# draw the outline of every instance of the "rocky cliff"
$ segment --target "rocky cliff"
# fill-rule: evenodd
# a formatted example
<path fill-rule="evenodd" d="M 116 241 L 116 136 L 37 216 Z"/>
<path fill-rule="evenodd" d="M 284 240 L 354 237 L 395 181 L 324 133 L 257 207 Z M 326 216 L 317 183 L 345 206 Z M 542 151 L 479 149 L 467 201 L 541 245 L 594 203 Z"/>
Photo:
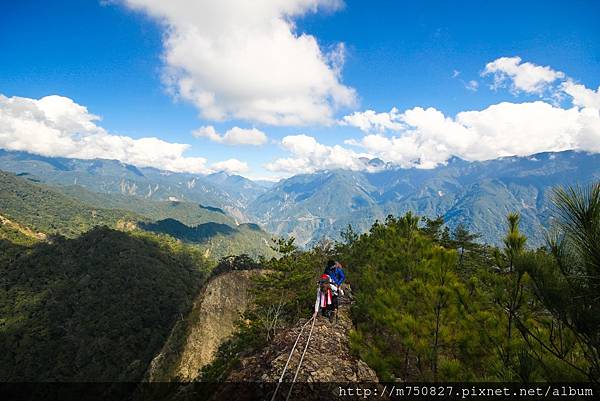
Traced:
<path fill-rule="evenodd" d="M 146 381 L 192 381 L 196 379 L 201 368 L 212 361 L 219 346 L 233 334 L 237 323 L 251 301 L 251 293 L 252 277 L 262 273 L 258 270 L 238 270 L 221 274 L 211 279 L 199 294 L 189 315 L 178 322 L 160 353 L 153 360 L 146 375 Z"/>

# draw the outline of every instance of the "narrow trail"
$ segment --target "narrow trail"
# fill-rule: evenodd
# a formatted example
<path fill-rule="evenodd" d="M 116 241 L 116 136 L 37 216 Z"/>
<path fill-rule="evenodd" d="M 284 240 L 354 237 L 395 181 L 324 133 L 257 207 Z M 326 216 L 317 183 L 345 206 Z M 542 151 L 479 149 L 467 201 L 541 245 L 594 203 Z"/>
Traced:
<path fill-rule="evenodd" d="M 302 327 L 300 332 L 291 350 L 287 361 L 284 367 L 281 375 L 279 379 L 276 387 L 271 398 L 271 401 L 275 401 L 277 394 L 286 372 L 290 361 L 295 351 L 299 340 L 304 330 L 307 326 L 309 322 L 312 322 L 308 338 L 301 357 L 295 372 L 294 378 L 291 382 L 286 401 L 288 400 L 291 394 L 293 388 L 293 384 L 295 383 L 303 361 L 304 357 L 309 346 L 316 319 L 313 317 L 305 323 Z"/>
<path fill-rule="evenodd" d="M 336 391 L 340 383 L 372 382 L 377 383 L 378 379 L 374 371 L 365 363 L 353 355 L 350 349 L 349 334 L 353 327 L 349 314 L 349 304 L 343 302 L 338 310 L 338 319 L 332 323 L 327 319 L 319 315 L 316 319 L 301 319 L 293 326 L 278 332 L 268 346 L 251 355 L 242 358 L 238 368 L 231 372 L 225 382 L 230 383 L 253 383 L 257 393 L 242 394 L 238 391 L 239 387 L 223 385 L 217 390 L 212 400 L 229 399 L 244 400 L 259 399 L 269 401 L 331 399 L 331 392 Z"/>
<path fill-rule="evenodd" d="M 314 321 L 313 331 L 302 328 L 312 324 L 311 319 L 302 319 L 294 326 L 278 333 L 269 345 L 255 354 L 241 359 L 239 368 L 230 373 L 227 382 L 278 382 L 287 363 L 287 368 L 281 382 L 290 383 L 296 375 L 296 382 L 354 382 L 358 381 L 367 382 L 378 382 L 377 376 L 364 362 L 353 355 L 350 349 L 349 334 L 353 327 L 349 314 L 349 304 L 343 302 L 338 309 L 338 320 L 332 324 L 325 318 L 319 315 Z M 290 353 L 297 339 L 298 341 L 295 351 Z M 310 335 L 310 343 L 306 347 Z"/>

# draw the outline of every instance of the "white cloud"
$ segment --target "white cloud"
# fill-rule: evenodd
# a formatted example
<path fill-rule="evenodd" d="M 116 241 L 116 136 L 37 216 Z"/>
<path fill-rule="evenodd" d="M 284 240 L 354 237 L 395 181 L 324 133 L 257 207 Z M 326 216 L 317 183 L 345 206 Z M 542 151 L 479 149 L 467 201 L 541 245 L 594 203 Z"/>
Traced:
<path fill-rule="evenodd" d="M 476 80 L 471 80 L 465 83 L 464 84 L 464 85 L 466 89 L 474 92 L 478 90 L 479 84 Z"/>
<path fill-rule="evenodd" d="M 230 174 L 239 174 L 248 172 L 250 170 L 248 164 L 245 162 L 240 161 L 234 158 L 216 163 L 211 166 L 217 171 L 222 171 L 226 172 Z"/>
<path fill-rule="evenodd" d="M 292 155 L 267 165 L 268 169 L 289 174 L 334 168 L 365 169 L 369 166 L 359 159 L 376 157 L 403 167 L 432 168 L 447 161 L 450 157 L 455 156 L 471 161 L 487 160 L 505 156 L 524 156 L 547 151 L 577 150 L 593 152 L 600 152 L 600 88 L 595 91 L 573 81 L 562 73 L 526 62 L 522 63 L 519 57 L 497 59 L 487 64 L 485 74 L 495 74 L 496 85 L 503 85 L 510 81 L 511 89 L 516 92 L 541 93 L 552 87 L 552 98 L 557 99 L 569 95 L 572 99 L 572 107 L 565 108 L 543 101 L 519 103 L 504 102 L 492 105 L 482 110 L 464 111 L 453 117 L 447 116 L 437 109 L 417 107 L 400 112 L 395 106 L 390 112 L 378 112 L 371 110 L 349 114 L 337 122 L 341 125 L 355 126 L 367 134 L 360 139 L 345 140 L 346 145 L 356 147 L 365 153 L 358 153 L 340 146 L 326 146 L 319 143 L 313 138 L 303 135 L 285 137 L 281 145 Z M 465 85 L 473 91 L 478 88 L 478 82 L 473 80 Z M 562 78 L 566 79 L 559 85 L 552 84 Z"/>
<path fill-rule="evenodd" d="M 338 123 L 341 125 L 354 126 L 366 132 L 383 132 L 387 130 L 398 131 L 402 129 L 403 125 L 400 120 L 400 114 L 398 109 L 394 107 L 388 112 L 384 112 L 378 113 L 372 110 L 367 110 L 363 112 L 355 112 L 350 115 L 344 116 Z"/>
<path fill-rule="evenodd" d="M 452 117 L 432 107 L 428 108 L 415 107 L 401 112 L 396 108 L 382 114 L 372 110 L 351 113 L 337 122 L 341 125 L 355 126 L 367 134 L 360 139 L 345 140 L 345 144 L 356 147 L 365 153 L 358 153 L 340 146 L 326 146 L 318 143 L 314 138 L 301 135 L 284 138 L 283 147 L 291 153 L 291 157 L 277 160 L 266 167 L 272 170 L 291 173 L 333 168 L 365 169 L 368 165 L 361 161 L 361 157 L 376 157 L 403 167 L 432 168 L 447 161 L 450 157 L 455 156 L 471 161 L 487 160 L 505 156 L 525 156 L 540 152 L 572 150 L 600 152 L 600 88 L 595 91 L 575 83 L 561 72 L 529 63 L 522 63 L 519 57 L 497 59 L 487 65 L 486 72 L 496 74 L 497 84 L 505 84 L 504 80 L 509 80 L 513 91 L 523 91 L 531 93 L 541 93 L 551 88 L 551 94 L 554 99 L 568 95 L 572 98 L 572 106 L 563 107 L 543 101 L 518 103 L 504 102 L 492 105 L 482 110 L 463 111 Z M 473 89 L 477 89 L 477 81 L 467 83 Z M 555 81 L 564 80 L 560 85 L 556 85 Z"/>
<path fill-rule="evenodd" d="M 562 83 L 561 88 L 565 93 L 572 97 L 572 103 L 577 106 L 582 107 L 588 107 L 596 109 L 600 109 L 600 85 L 596 91 L 587 88 L 583 85 L 577 84 L 570 79 Z"/>
<path fill-rule="evenodd" d="M 590 108 L 580 109 L 576 107 L 565 109 L 540 101 L 525 103 L 515 103 L 503 102 L 479 111 L 466 111 L 457 114 L 454 119 L 433 108 L 424 109 L 419 107 L 408 110 L 401 114 L 400 119 L 407 127 L 397 136 L 388 137 L 381 134 L 371 134 L 364 137 L 359 141 L 349 141 L 348 144 L 362 147 L 366 152 L 404 167 L 432 168 L 454 155 L 470 161 L 491 159 L 503 156 L 514 155 L 522 156 L 545 151 L 558 151 L 573 149 L 595 152 L 600 152 L 600 111 Z"/>
<path fill-rule="evenodd" d="M 204 126 L 192 132 L 193 136 L 198 138 L 205 137 L 215 142 L 230 145 L 248 145 L 259 146 L 267 143 L 268 139 L 265 133 L 255 128 L 249 129 L 245 129 L 237 127 L 234 127 L 225 132 L 225 134 L 221 135 L 215 130 L 213 126 Z"/>
<path fill-rule="evenodd" d="M 192 134 L 194 137 L 199 138 L 205 137 L 215 142 L 219 142 L 219 143 L 223 141 L 223 137 L 219 134 L 218 134 L 213 126 L 203 126 L 193 131 Z"/>
<path fill-rule="evenodd" d="M 487 64 L 481 76 L 493 75 L 494 79 L 493 89 L 506 86 L 508 80 L 510 90 L 516 93 L 521 91 L 528 93 L 541 94 L 554 82 L 565 77 L 564 72 L 556 71 L 547 66 L 540 66 L 527 62 L 522 63 L 520 57 L 517 56 L 513 57 L 501 57 Z"/>
<path fill-rule="evenodd" d="M 301 134 L 301 135 L 286 136 L 282 140 L 281 144 L 283 148 L 292 154 L 292 157 L 278 159 L 271 163 L 264 165 L 268 170 L 287 174 L 310 173 L 318 170 L 329 169 L 339 169 L 360 170 L 365 168 L 365 164 L 359 159 L 362 157 L 369 157 L 369 155 L 362 153 L 357 153 L 338 145 L 332 146 L 328 146 L 318 143 L 314 137 Z"/>
<path fill-rule="evenodd" d="M 344 46 L 340 43 L 327 53 L 322 50 L 314 36 L 297 32 L 293 19 L 323 8 L 334 10 L 342 6 L 342 0 L 258 0 L 248 1 L 226 0 L 200 0 L 192 2 L 184 0 L 120 0 L 131 8 L 143 11 L 161 21 L 166 27 L 164 41 L 165 80 L 175 95 L 195 103 L 204 118 L 216 120 L 236 118 L 276 125 L 294 125 L 331 122 L 335 108 L 355 104 L 355 91 L 341 83 L 341 70 L 344 60 Z"/>
<path fill-rule="evenodd" d="M 491 159 L 503 156 L 516 155 L 522 156 L 545 151 L 558 151 L 570 149 L 594 152 L 600 152 L 600 87 L 595 91 L 573 81 L 561 72 L 527 62 L 523 63 L 519 57 L 504 57 L 487 64 L 483 75 L 493 74 L 496 86 L 508 85 L 513 92 L 542 93 L 551 88 L 551 99 L 564 100 L 566 94 L 572 98 L 572 107 L 564 108 L 542 101 L 519 103 L 502 102 L 480 110 L 460 112 L 452 119 L 433 107 L 425 109 L 418 107 L 401 112 L 394 108 L 392 113 L 377 113 L 371 110 L 356 112 L 341 119 L 341 123 L 357 127 L 367 134 L 360 140 L 346 140 L 345 144 L 359 147 L 370 154 L 404 167 L 414 167 L 429 168 L 445 162 L 450 156 L 457 156 L 470 161 Z M 467 87 L 476 90 L 478 86 L 476 81 L 469 81 Z M 395 131 L 395 136 L 385 136 L 385 131 Z M 563 80 L 559 86 L 554 83 Z"/>
<path fill-rule="evenodd" d="M 47 96 L 40 99 L 34 99 L 19 97 L 7 97 L 0 94 L 0 148 L 17 151 L 25 151 L 46 156 L 55 156 L 88 159 L 98 158 L 113 159 L 143 167 L 152 167 L 179 172 L 207 173 L 212 171 L 206 167 L 206 159 L 201 157 L 189 157 L 183 155 L 190 145 L 167 142 L 153 137 L 134 139 L 130 137 L 112 134 L 96 124 L 100 118 L 88 112 L 87 108 L 66 97 L 56 96 Z"/>

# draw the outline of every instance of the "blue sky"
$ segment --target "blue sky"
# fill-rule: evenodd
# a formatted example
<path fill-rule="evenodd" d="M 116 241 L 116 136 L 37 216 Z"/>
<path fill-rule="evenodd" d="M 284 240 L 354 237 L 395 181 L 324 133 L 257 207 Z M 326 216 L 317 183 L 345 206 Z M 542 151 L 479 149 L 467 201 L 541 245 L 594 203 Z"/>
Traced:
<path fill-rule="evenodd" d="M 600 82 L 600 3 L 596 1 L 560 1 L 448 2 L 355 1 L 285 0 L 290 6 L 282 11 L 265 0 L 263 10 L 241 10 L 241 2 L 228 1 L 211 22 L 203 19 L 211 10 L 211 2 L 204 2 L 195 10 L 187 10 L 186 2 L 176 0 L 170 9 L 153 0 L 99 1 L 19 1 L 0 4 L 0 93 L 8 99 L 15 97 L 39 99 L 52 95 L 68 98 L 102 120 L 93 120 L 103 135 L 117 135 L 135 140 L 154 136 L 165 142 L 191 145 L 183 151 L 174 149 L 174 157 L 198 158 L 173 165 L 171 169 L 202 171 L 189 167 L 195 160 L 206 159 L 203 169 L 214 170 L 215 163 L 234 158 L 247 165 L 236 170 L 249 177 L 279 177 L 326 167 L 361 168 L 357 156 L 379 157 L 402 166 L 431 167 L 453 154 L 474 160 L 520 152 L 506 145 L 481 152 L 473 151 L 465 138 L 482 134 L 490 144 L 505 136 L 506 121 L 489 120 L 508 117 L 507 110 L 456 119 L 457 113 L 470 110 L 481 111 L 506 101 L 512 105 L 529 104 L 529 109 L 512 108 L 509 112 L 565 121 L 563 114 L 574 107 L 581 113 L 594 115 Z M 522 151 L 557 150 L 569 147 L 596 152 L 600 139 L 595 120 L 581 132 L 577 131 L 582 117 L 571 112 L 572 124 L 561 129 L 572 133 L 567 139 L 558 131 L 554 140 L 540 138 Z M 95 157 L 95 152 L 73 153 L 57 146 L 37 147 L 22 138 L 36 133 L 16 130 L 26 116 L 6 120 L 3 147 L 57 155 Z M 208 136 L 194 137 L 191 131 L 210 126 L 220 135 L 234 127 L 260 129 L 269 139 L 260 145 L 231 145 L 237 140 L 211 140 Z M 290 74 L 281 76 L 291 82 L 304 69 L 316 72 L 297 85 L 269 84 L 261 94 L 250 94 L 254 71 L 267 76 L 281 72 L 286 53 L 290 59 Z M 372 109 L 375 114 L 388 112 L 397 107 L 396 127 L 358 126 L 357 119 L 344 121 L 342 117 Z M 160 158 L 170 154 L 142 157 L 138 150 L 110 150 L 131 162 L 169 168 Z M 236 53 L 239 40 L 226 37 L 231 26 L 246 33 L 249 42 L 256 36 L 258 54 Z M 48 119 L 34 122 L 44 129 L 62 129 L 57 138 L 82 134 L 69 131 L 73 123 Z M 275 21 L 292 32 L 279 41 L 280 27 L 266 30 L 264 21 Z M 294 47 L 303 34 L 315 39 L 318 48 Z M 519 80 L 526 62 L 534 69 L 528 85 Z M 207 107 L 199 94 L 209 88 L 217 98 Z M 205 38 L 217 48 L 212 58 L 201 52 Z M 264 100 L 273 101 L 275 111 L 264 114 L 261 108 Z M 490 68 L 486 74 L 486 65 L 503 57 L 512 58 Z M 188 78 L 195 82 L 189 94 L 181 86 Z M 200 33 L 187 41 L 181 38 L 198 27 Z M 556 73 L 544 81 L 542 67 Z M 217 46 L 230 46 L 236 60 Z M 98 128 L 86 128 L 84 135 L 98 135 Z M 63 102 L 53 102 L 51 108 L 74 106 Z M 292 96 L 291 106 L 278 109 Z M 180 71 L 166 78 L 173 66 Z M 526 127 L 544 133 L 545 127 Z M 456 135 L 453 143 L 443 135 Z M 233 73 L 219 75 L 231 66 Z M 369 116 L 360 114 L 361 121 L 369 121 Z M 247 20 L 257 20 L 258 29 Z M 489 87 L 497 80 L 496 90 Z"/>

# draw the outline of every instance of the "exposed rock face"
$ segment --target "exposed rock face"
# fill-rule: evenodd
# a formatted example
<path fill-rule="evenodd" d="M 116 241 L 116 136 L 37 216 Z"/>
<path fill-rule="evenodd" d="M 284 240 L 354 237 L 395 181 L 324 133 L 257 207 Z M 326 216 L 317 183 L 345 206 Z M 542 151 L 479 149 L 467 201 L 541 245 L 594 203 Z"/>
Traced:
<path fill-rule="evenodd" d="M 331 323 L 323 317 L 318 316 L 315 323 L 311 339 L 299 372 L 296 382 L 377 382 L 378 379 L 374 371 L 361 360 L 356 358 L 351 354 L 349 344 L 349 332 L 353 326 L 349 317 L 347 304 L 342 304 L 338 312 L 338 321 Z M 294 327 L 279 333 L 268 347 L 262 350 L 257 354 L 241 359 L 241 367 L 230 374 L 227 381 L 234 382 L 248 381 L 253 382 L 273 382 L 278 381 L 294 343 L 306 320 L 302 320 Z M 309 335 L 311 323 L 309 323 L 304 330 L 290 361 L 283 382 L 291 381 L 296 370 Z"/>
<path fill-rule="evenodd" d="M 116 225 L 117 230 L 128 231 L 132 231 L 138 228 L 136 223 L 130 221 L 120 220 L 119 220 Z"/>
<path fill-rule="evenodd" d="M 198 377 L 200 369 L 212 361 L 220 345 L 234 333 L 237 322 L 251 302 L 251 293 L 252 277 L 262 273 L 257 270 L 246 271 L 238 270 L 219 275 L 210 280 L 198 296 L 188 317 L 177 325 L 161 351 L 153 360 L 145 377 L 150 381 L 192 381 Z"/>

